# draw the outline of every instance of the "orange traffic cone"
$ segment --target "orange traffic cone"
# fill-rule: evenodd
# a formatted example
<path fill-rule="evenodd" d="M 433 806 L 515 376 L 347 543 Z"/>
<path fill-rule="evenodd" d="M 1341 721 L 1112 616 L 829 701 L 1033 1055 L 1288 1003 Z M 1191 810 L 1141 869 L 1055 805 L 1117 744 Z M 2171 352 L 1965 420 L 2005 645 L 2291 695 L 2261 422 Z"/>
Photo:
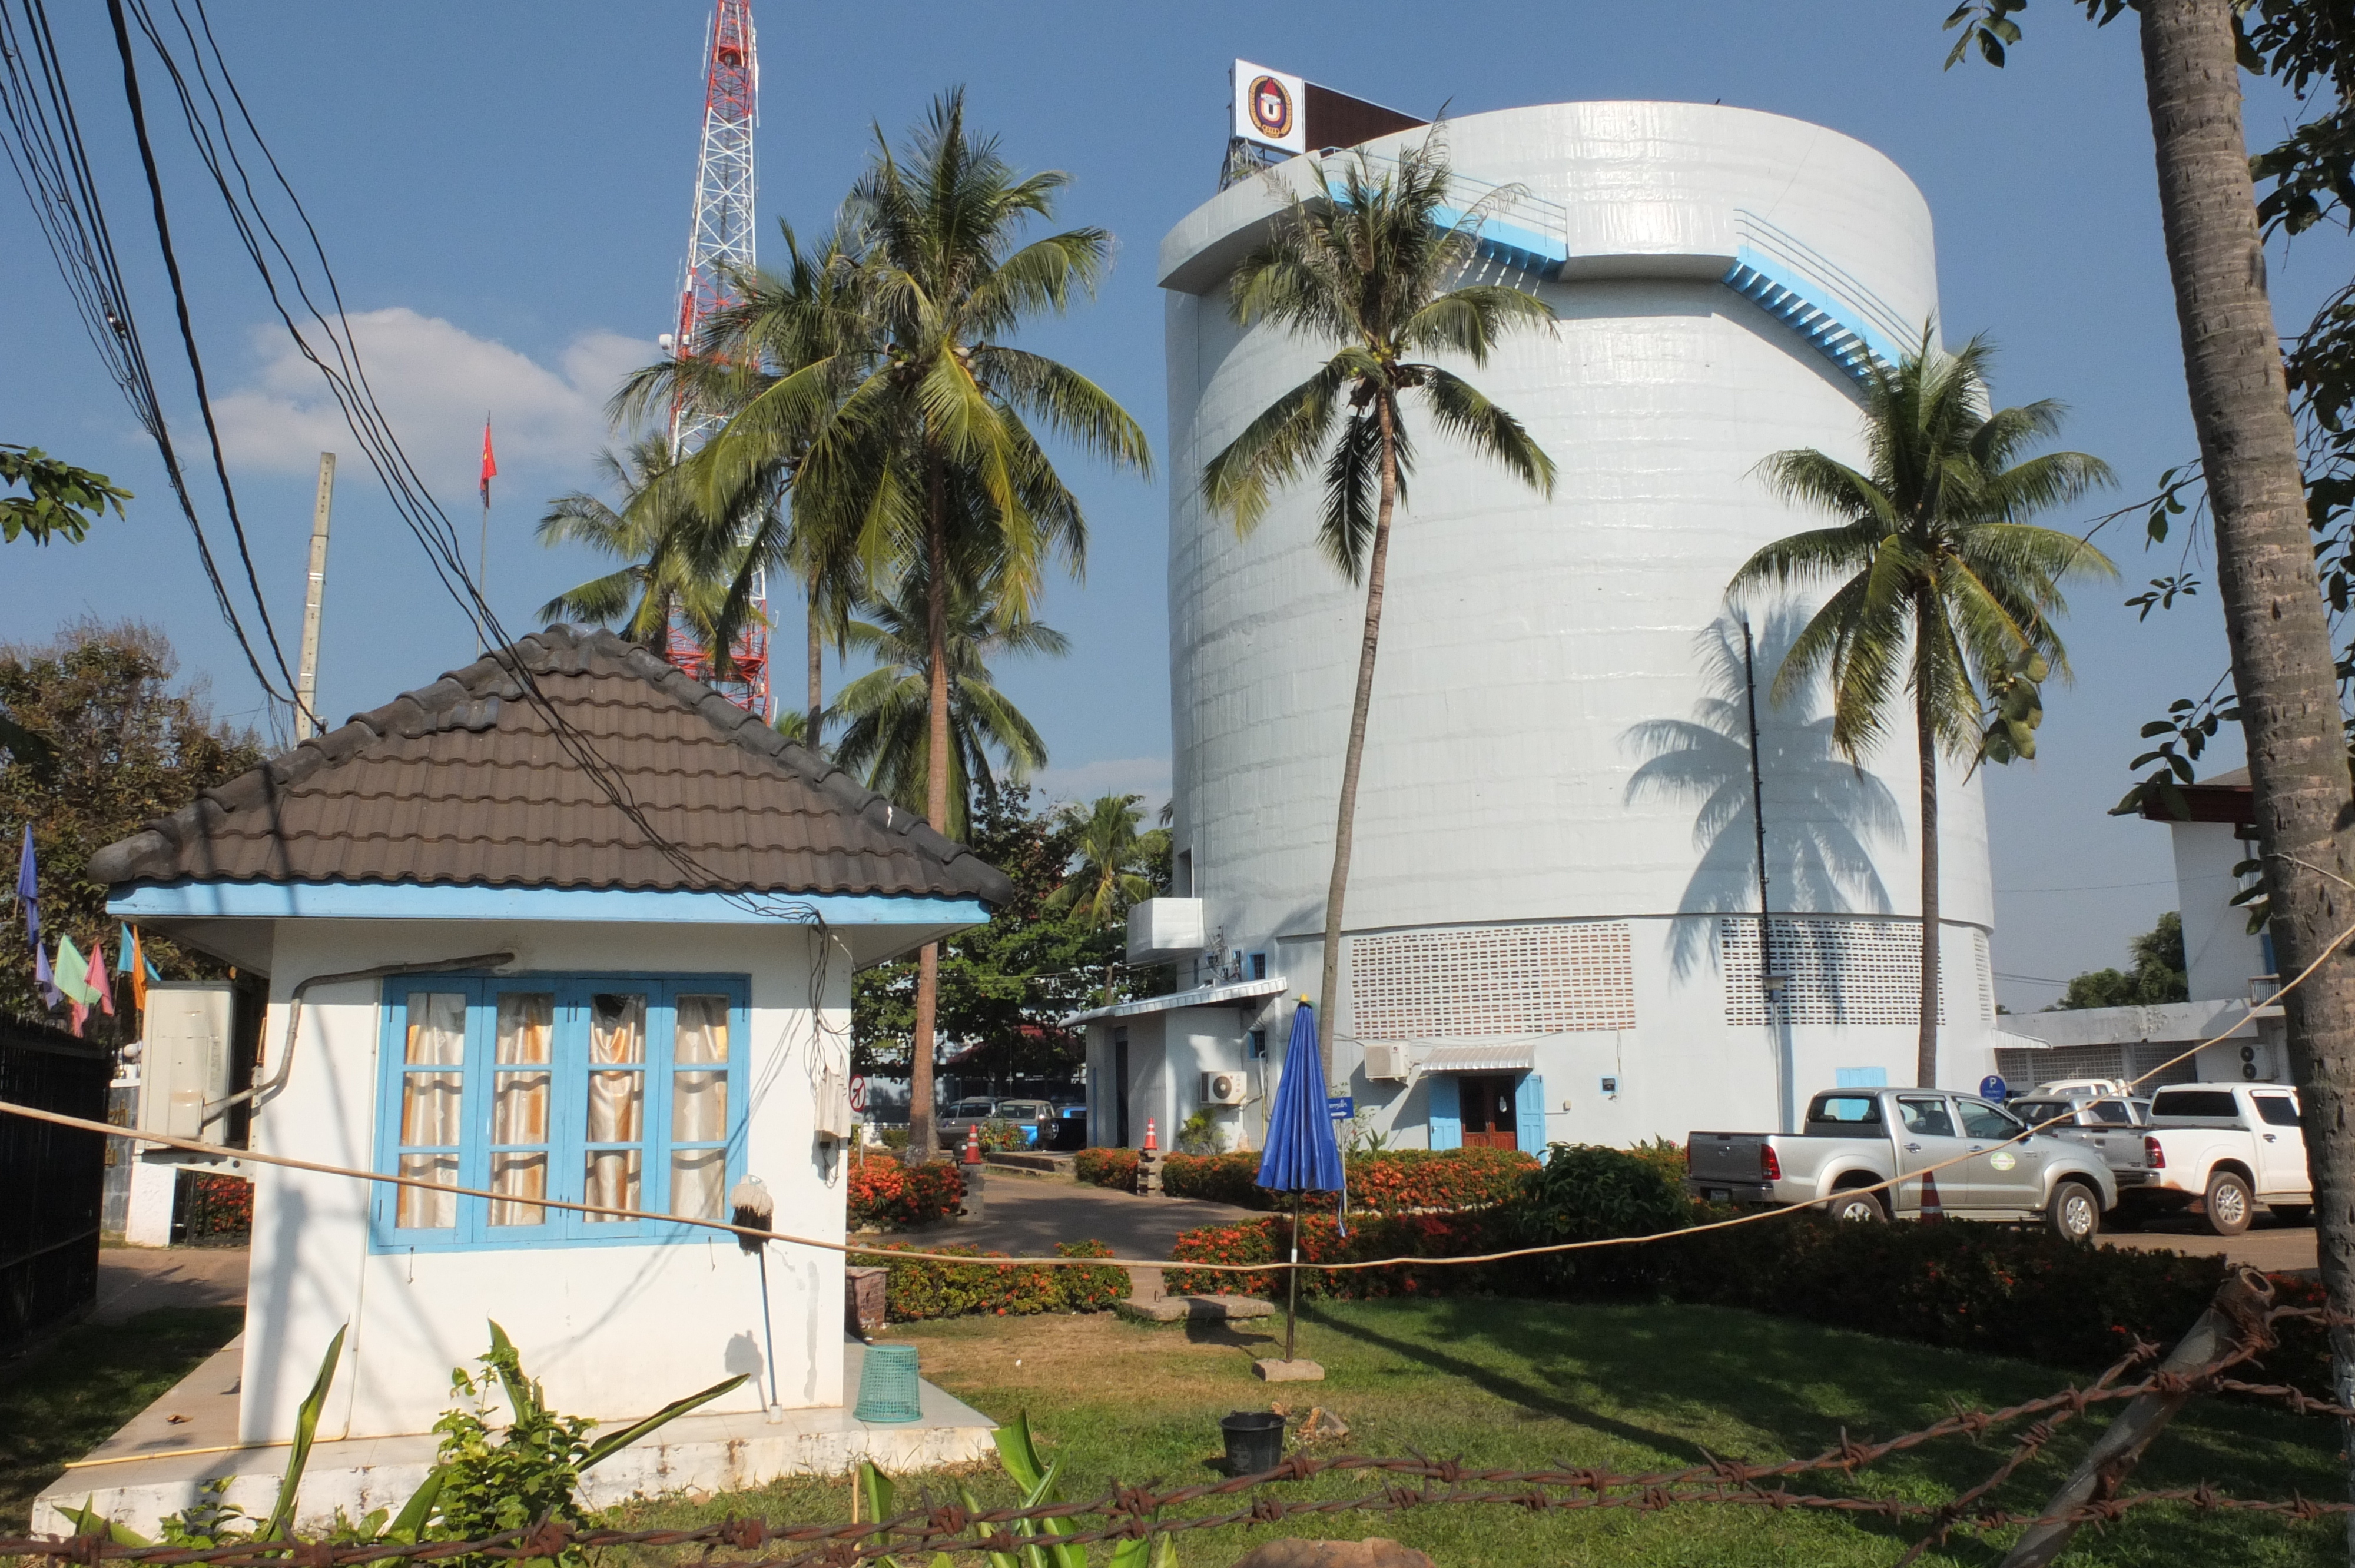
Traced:
<path fill-rule="evenodd" d="M 1157 1151 L 1157 1138 L 1155 1119 L 1148 1117 L 1143 1147 L 1146 1151 Z"/>
<path fill-rule="evenodd" d="M 978 1142 L 977 1126 L 968 1128 L 968 1135 L 963 1149 L 962 1160 L 965 1165 L 977 1165 L 981 1163 L 981 1153 Z"/>
<path fill-rule="evenodd" d="M 1945 1215 L 1934 1171 L 1926 1171 L 1922 1174 L 1919 1218 L 1923 1222 L 1943 1221 Z"/>

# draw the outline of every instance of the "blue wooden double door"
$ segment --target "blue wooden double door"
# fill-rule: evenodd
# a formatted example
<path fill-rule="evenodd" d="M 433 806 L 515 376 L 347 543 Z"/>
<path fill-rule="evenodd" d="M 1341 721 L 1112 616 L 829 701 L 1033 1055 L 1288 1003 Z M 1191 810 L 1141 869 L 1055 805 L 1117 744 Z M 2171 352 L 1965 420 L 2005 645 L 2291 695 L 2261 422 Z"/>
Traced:
<path fill-rule="evenodd" d="M 1541 1154 L 1546 1145 L 1542 1076 L 1533 1070 L 1486 1073 L 1439 1074 L 1428 1081 L 1430 1147 L 1433 1149 L 1469 1148 L 1519 1149 Z"/>

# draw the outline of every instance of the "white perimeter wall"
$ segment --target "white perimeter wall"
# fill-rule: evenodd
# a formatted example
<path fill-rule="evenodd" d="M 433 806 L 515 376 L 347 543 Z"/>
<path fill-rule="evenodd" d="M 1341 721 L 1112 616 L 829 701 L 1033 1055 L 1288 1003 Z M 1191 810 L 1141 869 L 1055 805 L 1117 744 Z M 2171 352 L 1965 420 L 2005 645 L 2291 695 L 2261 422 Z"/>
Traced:
<path fill-rule="evenodd" d="M 2247 930 L 2247 908 L 2229 903 L 2243 885 L 2232 872 L 2236 863 L 2254 857 L 2254 846 L 2240 841 L 2232 825 L 2222 823 L 2181 822 L 2169 824 L 2179 891 L 2179 906 L 2183 926 L 2190 997 L 2195 1001 L 2227 999 L 2248 1001 L 2251 980 L 2267 971 L 2259 938 Z"/>
<path fill-rule="evenodd" d="M 762 1375 L 711 1408 L 755 1411 L 767 1403 L 758 1265 L 724 1234 L 682 1244 L 370 1255 L 367 1242 L 368 1185 L 345 1179 L 258 1166 L 240 1436 L 247 1443 L 285 1438 L 336 1326 L 348 1323 L 344 1361 L 319 1429 L 323 1439 L 426 1432 L 450 1404 L 449 1372 L 485 1352 L 493 1317 L 508 1331 L 556 1410 L 609 1422 L 637 1417 L 737 1372 Z M 746 1169 L 769 1185 L 780 1232 L 838 1240 L 846 1234 L 841 1160 L 821 1159 L 814 1128 L 811 970 L 816 938 L 799 927 L 291 921 L 277 925 L 264 1072 L 282 1061 L 290 986 L 311 975 L 513 948 L 521 971 L 748 974 L 751 978 L 751 1069 Z M 253 1142 L 257 1151 L 373 1170 L 382 982 L 371 980 L 311 990 L 288 1088 L 261 1108 Z M 773 1245 L 769 1261 L 781 1402 L 792 1407 L 842 1403 L 843 1258 L 837 1253 Z M 822 980 L 826 1048 L 839 1064 L 847 1047 L 850 962 L 837 947 Z"/>

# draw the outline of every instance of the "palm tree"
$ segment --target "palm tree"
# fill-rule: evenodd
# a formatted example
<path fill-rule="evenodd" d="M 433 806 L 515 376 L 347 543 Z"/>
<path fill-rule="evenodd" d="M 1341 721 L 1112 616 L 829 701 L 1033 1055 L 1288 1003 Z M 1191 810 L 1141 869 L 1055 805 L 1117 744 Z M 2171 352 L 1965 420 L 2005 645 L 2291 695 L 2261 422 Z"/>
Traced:
<path fill-rule="evenodd" d="M 664 548 L 664 541 L 679 523 L 680 496 L 664 482 L 675 471 L 668 442 L 657 435 L 635 440 L 621 453 L 602 450 L 593 461 L 598 472 L 621 493 L 619 511 L 594 495 L 580 491 L 552 499 L 535 535 L 543 546 L 582 545 L 627 565 L 558 594 L 537 611 L 543 620 L 579 621 L 617 627 L 625 637 L 646 646 L 661 649 L 675 614 L 708 638 L 723 606 L 726 588 L 708 572 L 698 572 L 677 552 Z"/>
<path fill-rule="evenodd" d="M 1320 1050 L 1330 1075 L 1332 1012 L 1359 785 L 1384 598 L 1386 566 L 1394 507 L 1404 499 L 1412 454 L 1404 416 L 1406 395 L 1414 393 L 1438 432 L 1462 441 L 1542 494 L 1550 494 L 1555 466 L 1518 421 L 1456 375 L 1412 355 L 1458 355 L 1478 367 L 1508 333 L 1550 326 L 1554 313 L 1537 298 L 1500 285 L 1448 286 L 1473 263 L 1487 208 L 1514 192 L 1499 191 L 1448 224 L 1450 168 L 1436 133 L 1399 155 L 1394 171 L 1380 172 L 1360 153 L 1344 163 L 1338 198 L 1295 199 L 1270 238 L 1243 260 L 1231 281 L 1230 312 L 1241 325 L 1267 321 L 1334 352 L 1308 379 L 1284 394 L 1206 466 L 1201 483 L 1206 503 L 1247 535 L 1263 516 L 1273 492 L 1322 464 L 1326 490 L 1319 542 L 1350 582 L 1366 584 L 1366 608 L 1337 816 L 1335 847 L 1324 921 Z M 1327 189 L 1327 164 L 1313 164 L 1318 192 Z"/>
<path fill-rule="evenodd" d="M 1152 895 L 1153 846 L 1148 841 L 1156 835 L 1138 833 L 1140 794 L 1108 794 L 1099 797 L 1085 812 L 1074 805 L 1064 809 L 1069 824 L 1077 830 L 1078 865 L 1044 903 L 1048 910 L 1067 915 L 1087 926 L 1101 927 L 1121 917 L 1129 905 Z"/>
<path fill-rule="evenodd" d="M 2066 610 L 2060 584 L 2072 574 L 2115 575 L 2109 559 L 2085 541 L 2025 521 L 2112 482 L 2108 465 L 2082 452 L 2023 453 L 2058 432 L 2063 406 L 2049 400 L 1990 412 L 1986 372 L 1993 349 L 1983 335 L 1947 355 L 1927 325 L 1919 347 L 1868 374 L 1863 420 L 1868 466 L 1860 471 L 1813 448 L 1774 453 L 1758 466 L 1769 488 L 1787 503 L 1830 514 L 1834 525 L 1789 535 L 1757 551 L 1732 577 L 1730 598 L 1764 588 L 1835 585 L 1784 655 L 1771 691 L 1779 705 L 1829 674 L 1835 747 L 1853 761 L 1887 737 L 1901 687 L 1909 693 L 1920 777 L 1922 918 L 1917 1083 L 1937 1085 L 1940 912 L 1937 796 L 1938 756 L 1976 759 L 1986 741 L 1989 686 L 2015 686 L 2032 655 L 2065 680 L 2069 666 L 2053 619 Z"/>
<path fill-rule="evenodd" d="M 805 249 L 790 224 L 780 223 L 787 265 L 781 273 L 757 269 L 730 276 L 740 298 L 704 322 L 696 355 L 666 358 L 632 373 L 612 402 L 616 419 L 634 419 L 674 402 L 733 424 L 756 404 L 759 409 L 732 444 L 717 441 L 681 465 L 682 497 L 668 506 L 676 520 L 660 541 L 666 552 L 693 560 L 721 581 L 722 598 L 710 627 L 712 647 L 731 648 L 751 612 L 752 585 L 762 571 L 791 571 L 805 589 L 806 707 L 796 738 L 815 746 L 824 736 L 823 646 L 829 638 L 841 649 L 846 618 L 863 588 L 856 549 L 859 515 L 855 500 L 811 493 L 793 482 L 814 435 L 872 363 L 879 343 L 866 306 L 859 237 L 841 225 Z M 764 499 L 757 509 L 730 500 L 748 494 Z"/>
<path fill-rule="evenodd" d="M 928 817 L 954 839 L 964 839 L 975 803 L 996 805 L 1002 784 L 1027 790 L 1029 776 L 1048 761 L 1047 747 L 1036 729 L 993 682 L 988 662 L 1000 654 L 1064 654 L 1069 645 L 1062 634 L 1032 620 L 1001 617 L 970 584 L 959 583 L 951 602 L 945 662 L 950 677 L 950 789 L 946 813 Z M 924 811 L 931 785 L 927 617 L 930 596 L 926 581 L 911 574 L 894 599 L 870 606 L 873 620 L 850 620 L 845 630 L 848 648 L 876 660 L 877 668 L 844 687 L 828 716 L 847 722 L 833 753 L 837 761 L 912 813 Z"/>
<path fill-rule="evenodd" d="M 949 637 L 956 572 L 970 566 L 1004 626 L 1028 620 L 1052 558 L 1080 575 L 1087 538 L 1082 510 L 1040 447 L 1028 421 L 1115 465 L 1150 473 L 1149 448 L 1140 427 L 1106 392 L 1069 367 L 1007 343 L 1027 318 L 1067 309 L 1074 290 L 1092 292 L 1109 265 L 1110 235 L 1082 228 L 1020 243 L 1028 221 L 1050 218 L 1066 174 L 1017 175 L 990 141 L 967 134 L 961 91 L 941 97 L 902 156 L 883 138 L 847 208 L 861 242 L 858 287 L 880 350 L 857 383 L 837 396 L 830 372 L 788 376 L 751 402 L 715 445 L 757 461 L 785 430 L 814 429 L 794 478 L 796 492 L 858 523 L 859 554 L 871 579 L 911 574 L 926 584 L 923 671 L 927 679 L 926 817 L 946 826 L 954 765 Z M 932 1057 L 938 1000 L 939 947 L 922 949 L 913 1029 L 910 1158 L 932 1158 Z"/>

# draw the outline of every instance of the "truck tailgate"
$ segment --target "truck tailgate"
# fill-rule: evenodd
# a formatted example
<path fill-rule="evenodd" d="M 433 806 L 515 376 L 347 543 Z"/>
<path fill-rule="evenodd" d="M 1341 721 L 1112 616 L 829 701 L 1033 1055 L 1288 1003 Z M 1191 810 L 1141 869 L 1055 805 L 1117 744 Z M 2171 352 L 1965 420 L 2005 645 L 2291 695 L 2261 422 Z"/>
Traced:
<path fill-rule="evenodd" d="M 1689 1144 L 1689 1178 L 1696 1185 L 1713 1183 L 1741 1185 L 1760 1183 L 1764 1179 L 1763 1153 L 1769 1134 L 1753 1132 L 1714 1132 L 1696 1131 L 1690 1134 Z"/>

